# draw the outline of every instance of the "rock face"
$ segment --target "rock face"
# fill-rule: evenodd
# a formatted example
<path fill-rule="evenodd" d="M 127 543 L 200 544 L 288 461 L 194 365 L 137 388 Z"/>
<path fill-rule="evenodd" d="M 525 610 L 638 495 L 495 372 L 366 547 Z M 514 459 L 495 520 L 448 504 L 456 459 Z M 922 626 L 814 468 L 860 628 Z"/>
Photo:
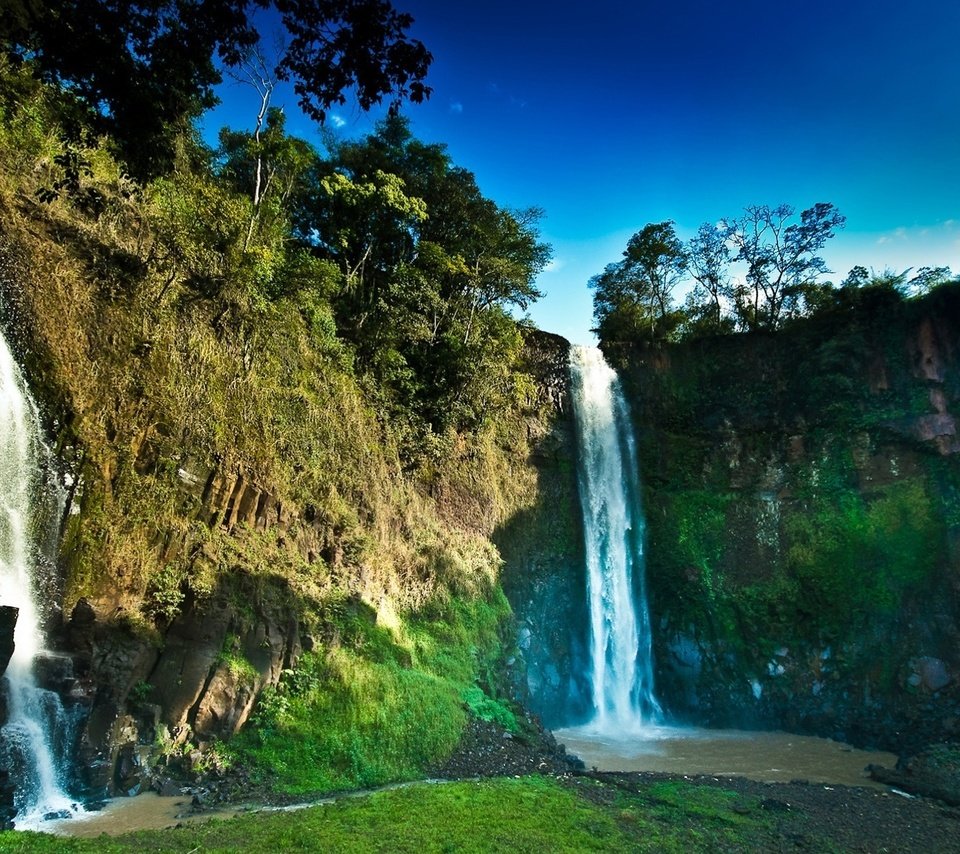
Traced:
<path fill-rule="evenodd" d="M 14 650 L 14 633 L 18 612 L 17 608 L 10 606 L 0 606 L 0 678 L 5 671 Z M 0 830 L 12 830 L 15 813 L 14 802 L 15 786 L 12 781 L 8 770 L 0 768 Z M 0 728 L 6 722 L 7 716 L 5 696 L 0 690 Z"/>
<path fill-rule="evenodd" d="M 758 333 L 703 340 L 680 346 L 614 351 L 636 418 L 648 524 L 648 565 L 660 693 L 673 714 L 708 724 L 789 728 L 900 750 L 960 735 L 960 448 L 955 421 L 960 412 L 960 291 L 954 286 L 905 305 L 892 294 L 876 296 L 872 310 L 824 317 L 774 335 Z"/>
<path fill-rule="evenodd" d="M 262 688 L 277 682 L 283 669 L 291 667 L 301 652 L 300 629 L 292 603 L 281 596 L 269 606 L 243 578 L 234 578 L 201 603 L 188 600 L 159 639 L 151 635 L 140 635 L 121 624 L 100 618 L 85 599 L 76 604 L 66 630 L 85 671 L 91 706 L 80 745 L 82 786 L 92 795 L 135 794 L 150 782 L 154 764 L 163 757 L 157 753 L 158 744 L 166 756 L 178 755 L 189 740 L 204 744 L 229 738 L 244 725 Z"/>
<path fill-rule="evenodd" d="M 502 574 L 503 587 L 516 616 L 521 663 L 515 675 L 517 695 L 550 726 L 585 718 L 589 710 L 587 614 L 582 524 L 577 487 L 575 438 L 568 389 L 568 342 L 558 336 L 535 332 L 527 341 L 528 370 L 536 377 L 538 390 L 552 415 L 543 423 L 528 425 L 535 450 L 530 462 L 537 472 L 539 503 L 515 516 L 492 536 L 505 562 Z"/>
<path fill-rule="evenodd" d="M 11 606 L 0 606 L 0 677 L 4 673 L 14 651 L 14 635 L 18 612 L 18 608 Z"/>

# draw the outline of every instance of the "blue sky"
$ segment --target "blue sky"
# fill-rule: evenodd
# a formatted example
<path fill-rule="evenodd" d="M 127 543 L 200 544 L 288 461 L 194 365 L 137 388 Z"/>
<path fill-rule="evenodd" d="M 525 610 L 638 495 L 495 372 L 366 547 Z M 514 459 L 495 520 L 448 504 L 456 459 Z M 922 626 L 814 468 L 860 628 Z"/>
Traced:
<path fill-rule="evenodd" d="M 505 207 L 543 207 L 542 236 L 554 246 L 554 261 L 537 282 L 546 295 L 529 313 L 537 325 L 580 343 L 591 342 L 592 306 L 588 278 L 619 258 L 629 236 L 649 222 L 673 219 L 680 237 L 690 237 L 701 223 L 738 215 L 746 205 L 788 203 L 800 210 L 822 200 L 834 203 L 847 218 L 847 227 L 822 252 L 838 282 L 855 263 L 878 270 L 941 265 L 960 270 L 960 3 L 955 1 L 741 2 L 593 2 L 577 4 L 492 0 L 467 4 L 434 0 L 393 0 L 417 19 L 411 32 L 435 55 L 429 81 L 435 90 L 428 104 L 406 107 L 415 134 L 425 141 L 446 143 L 455 162 L 474 172 L 484 193 Z M 206 126 L 253 124 L 253 93 L 230 85 L 221 92 L 225 104 L 206 119 Z M 352 137 L 368 133 L 374 120 L 347 104 L 330 121 L 339 133 Z M 315 130 L 290 104 L 290 130 L 310 138 Z"/>

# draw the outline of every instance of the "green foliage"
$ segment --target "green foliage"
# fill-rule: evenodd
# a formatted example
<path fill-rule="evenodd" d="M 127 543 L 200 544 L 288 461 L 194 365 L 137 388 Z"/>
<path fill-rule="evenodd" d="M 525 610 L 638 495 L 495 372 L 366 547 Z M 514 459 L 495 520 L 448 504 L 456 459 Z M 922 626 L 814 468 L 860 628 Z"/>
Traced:
<path fill-rule="evenodd" d="M 151 695 L 154 687 L 148 682 L 140 679 L 131 689 L 128 698 L 134 705 L 138 705 L 147 702 Z"/>
<path fill-rule="evenodd" d="M 297 4 L 260 2 L 251 0 L 185 6 L 172 0 L 148 0 L 108 4 L 95 0 L 35 2 L 31 0 L 0 11 L 0 40 L 5 52 L 31 64 L 37 76 L 61 84 L 86 110 L 86 123 L 111 134 L 129 168 L 144 179 L 171 171 L 173 138 L 216 101 L 212 88 L 222 80 L 217 65 L 236 68 L 260 38 L 252 17 L 256 7 L 273 6 L 289 38 L 269 75 L 276 79 L 294 80 L 302 109 L 320 123 L 330 106 L 344 102 L 346 93 L 354 91 L 360 106 L 365 111 L 389 95 L 396 105 L 403 97 L 419 103 L 431 94 L 423 81 L 432 58 L 424 46 L 406 33 L 413 19 L 386 3 L 367 0 L 345 4 Z"/>
<path fill-rule="evenodd" d="M 538 239 L 536 210 L 508 212 L 482 196 L 472 174 L 454 166 L 442 146 L 423 144 L 413 138 L 405 121 L 396 117 L 383 123 L 364 141 L 338 144 L 330 164 L 317 164 L 316 187 L 293 202 L 295 231 L 310 250 L 335 262 L 341 271 L 341 284 L 333 302 L 339 329 L 356 348 L 360 367 L 373 376 L 382 405 L 393 421 L 409 426 L 403 445 L 412 462 L 420 463 L 418 448 L 450 430 L 475 430 L 512 406 L 508 376 L 516 364 L 521 344 L 516 324 L 506 312 L 511 305 L 524 309 L 540 295 L 532 282 L 550 258 L 550 249 Z"/>
<path fill-rule="evenodd" d="M 646 225 L 629 239 L 621 261 L 608 265 L 602 273 L 592 278 L 588 284 L 594 289 L 594 314 L 600 341 L 633 340 L 662 340 L 671 336 L 679 318 L 672 312 L 672 292 L 687 270 L 688 254 L 675 233 L 672 221 Z"/>
<path fill-rule="evenodd" d="M 322 613 L 333 646 L 328 651 L 305 654 L 294 669 L 285 672 L 278 687 L 262 695 L 252 729 L 245 730 L 234 744 L 239 756 L 268 782 L 283 791 L 298 794 L 375 785 L 419 776 L 425 766 L 445 758 L 457 744 L 466 721 L 465 710 L 517 732 L 519 726 L 513 713 L 474 682 L 479 679 L 489 692 L 501 649 L 500 628 L 510 609 L 499 591 L 489 600 L 452 600 L 432 619 L 411 617 L 388 627 L 364 604 L 337 596 L 326 602 Z"/>
<path fill-rule="evenodd" d="M 159 621 L 170 622 L 179 612 L 185 596 L 182 586 L 183 582 L 183 573 L 180 568 L 172 565 L 168 565 L 153 576 L 147 588 L 144 610 L 148 615 Z"/>
<path fill-rule="evenodd" d="M 255 667 L 243 655 L 239 648 L 239 637 L 234 634 L 228 634 L 225 639 L 223 647 L 217 659 L 218 664 L 225 665 L 231 676 L 240 681 L 252 683 L 259 675 Z"/>
<path fill-rule="evenodd" d="M 471 716 L 483 721 L 497 724 L 509 732 L 517 733 L 521 730 L 516 717 L 512 710 L 502 702 L 491 698 L 478 686 L 471 686 L 461 692 L 461 698 Z"/>

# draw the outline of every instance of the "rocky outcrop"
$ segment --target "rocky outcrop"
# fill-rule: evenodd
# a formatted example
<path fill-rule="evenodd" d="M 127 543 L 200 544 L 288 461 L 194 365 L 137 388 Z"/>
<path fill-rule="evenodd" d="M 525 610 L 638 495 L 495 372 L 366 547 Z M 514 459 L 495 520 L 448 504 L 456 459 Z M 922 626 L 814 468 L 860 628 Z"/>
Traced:
<path fill-rule="evenodd" d="M 4 673 L 14 651 L 14 636 L 18 613 L 18 608 L 11 606 L 0 606 L 0 677 Z M 2 716 L 0 716 L 0 723 L 2 723 Z"/>
<path fill-rule="evenodd" d="M 908 304 L 886 294 L 872 306 L 806 321 L 775 335 L 758 333 L 703 340 L 679 346 L 613 351 L 631 397 L 636 419 L 648 522 L 648 565 L 660 693 L 673 714 L 702 723 L 809 731 L 902 751 L 960 734 L 960 459 L 956 423 L 960 410 L 960 288 L 950 287 Z"/>
<path fill-rule="evenodd" d="M 872 779 L 924 797 L 937 799 L 953 806 L 960 806 L 960 743 L 931 745 L 917 755 L 905 760 L 899 761 L 895 769 L 889 769 L 882 766 L 870 765 L 869 769 Z"/>
<path fill-rule="evenodd" d="M 537 504 L 518 513 L 492 535 L 505 561 L 501 580 L 516 617 L 519 660 L 513 669 L 516 694 L 550 726 L 584 717 L 590 706 L 590 691 L 587 679 L 587 616 L 582 525 L 577 488 L 575 437 L 569 398 L 568 341 L 558 336 L 538 332 L 527 335 L 527 370 L 534 376 L 546 417 L 527 426 L 533 447 L 530 463 L 537 473 Z"/>
<path fill-rule="evenodd" d="M 134 630 L 122 621 L 100 619 L 85 599 L 75 606 L 67 630 L 93 695 L 80 749 L 86 790 L 92 794 L 137 793 L 152 777 L 156 763 L 179 757 L 190 746 L 228 739 L 244 725 L 262 688 L 277 683 L 282 670 L 293 665 L 301 652 L 300 629 L 290 598 L 269 604 L 256 594 L 248 579 L 227 576 L 219 590 L 201 602 L 189 600 L 159 636 Z"/>

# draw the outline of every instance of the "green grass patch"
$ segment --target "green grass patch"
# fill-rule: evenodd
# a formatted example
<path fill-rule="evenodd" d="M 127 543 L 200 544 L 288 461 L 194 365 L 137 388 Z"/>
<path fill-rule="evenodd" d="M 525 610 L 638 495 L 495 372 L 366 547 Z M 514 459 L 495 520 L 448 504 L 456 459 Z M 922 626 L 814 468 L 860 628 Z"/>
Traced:
<path fill-rule="evenodd" d="M 231 743 L 236 758 L 246 763 L 263 782 L 281 792 L 295 795 L 365 787 L 418 778 L 428 766 L 445 758 L 456 748 L 470 714 L 518 733 L 520 727 L 512 710 L 496 697 L 495 675 L 502 650 L 500 630 L 510 608 L 497 588 L 488 598 L 448 601 L 433 614 L 396 620 L 389 628 L 379 623 L 373 610 L 359 601 L 335 600 L 322 612 L 336 641 L 330 648 L 303 655 L 295 669 L 285 672 L 278 687 L 264 692 L 252 724 Z"/>
<path fill-rule="evenodd" d="M 503 852 L 670 851 L 764 850 L 771 824 L 755 803 L 726 790 L 678 781 L 641 785 L 636 793 L 582 778 L 565 783 L 547 778 L 531 777 L 431 785 L 423 784 L 354 797 L 292 813 L 263 813 L 169 830 L 140 832 L 111 839 L 67 840 L 36 833 L 0 833 L 0 850 L 18 852 L 215 852 L 238 851 L 407 852 Z"/>

